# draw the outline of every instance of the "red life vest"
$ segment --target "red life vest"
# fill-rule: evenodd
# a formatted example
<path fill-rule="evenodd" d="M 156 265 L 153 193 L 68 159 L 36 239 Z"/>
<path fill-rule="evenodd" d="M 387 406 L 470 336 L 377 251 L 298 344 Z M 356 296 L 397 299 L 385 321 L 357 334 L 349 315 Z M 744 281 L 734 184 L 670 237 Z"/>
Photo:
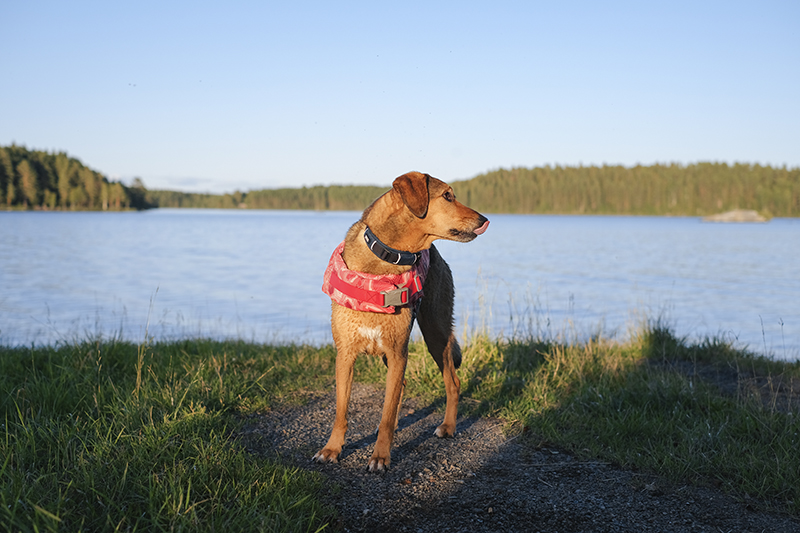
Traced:
<path fill-rule="evenodd" d="M 395 312 L 395 307 L 414 304 L 424 295 L 422 289 L 430 264 L 430 250 L 422 250 L 419 261 L 403 274 L 376 275 L 348 269 L 342 257 L 344 241 L 334 251 L 325 272 L 322 289 L 334 302 L 353 310 L 391 314 Z"/>

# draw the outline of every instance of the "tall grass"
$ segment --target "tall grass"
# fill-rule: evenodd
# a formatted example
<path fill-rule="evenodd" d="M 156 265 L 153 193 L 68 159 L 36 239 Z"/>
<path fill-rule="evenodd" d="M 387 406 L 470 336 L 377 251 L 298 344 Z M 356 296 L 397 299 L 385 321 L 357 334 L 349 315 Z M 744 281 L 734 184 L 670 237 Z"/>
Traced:
<path fill-rule="evenodd" d="M 275 346 L 197 340 L 139 346 L 113 341 L 38 348 L 0 348 L 0 529 L 27 531 L 204 531 L 208 530 L 317 531 L 336 514 L 317 500 L 321 481 L 317 474 L 268 461 L 244 451 L 234 436 L 245 415 L 264 411 L 277 402 L 294 401 L 296 390 L 329 388 L 333 382 L 335 352 L 332 347 Z M 749 497 L 800 515 L 800 424 L 797 411 L 800 401 L 800 363 L 777 362 L 751 355 L 714 340 L 691 345 L 660 324 L 651 324 L 625 344 L 595 339 L 580 343 L 532 339 L 503 341 L 476 335 L 463 347 L 461 414 L 501 417 L 508 422 L 508 431 L 529 446 L 556 446 L 582 457 L 603 460 L 684 483 L 712 484 L 740 497 Z M 421 397 L 443 407 L 443 390 L 438 369 L 421 342 L 413 342 L 407 374 L 407 395 Z M 381 383 L 386 372 L 379 358 L 359 358 L 356 380 Z"/>
<path fill-rule="evenodd" d="M 537 340 L 499 341 L 478 335 L 464 349 L 461 414 L 498 416 L 509 422 L 509 431 L 531 446 L 558 446 L 580 457 L 604 460 L 620 466 L 661 475 L 673 481 L 712 485 L 741 497 L 755 498 L 796 514 L 800 509 L 800 362 L 789 363 L 756 356 L 713 338 L 693 345 L 677 337 L 662 322 L 647 325 L 626 344 L 594 339 L 579 344 Z M 407 373 L 408 393 L 434 400 L 443 398 L 438 370 L 421 342 L 414 344 Z M 382 378 L 381 362 L 366 360 L 360 363 L 362 375 L 375 382 Z"/>
<path fill-rule="evenodd" d="M 52 348 L 0 350 L 0 458 L 0 529 L 27 531 L 219 531 L 225 529 L 255 531 L 317 531 L 332 513 L 314 498 L 321 482 L 317 475 L 253 457 L 237 446 L 231 435 L 238 425 L 236 413 L 259 410 L 298 387 L 318 385 L 320 381 L 302 370 L 307 366 L 325 371 L 331 359 L 330 350 L 311 350 L 301 347 L 270 347 L 233 343 L 192 341 L 143 347 L 119 342 L 98 342 Z"/>

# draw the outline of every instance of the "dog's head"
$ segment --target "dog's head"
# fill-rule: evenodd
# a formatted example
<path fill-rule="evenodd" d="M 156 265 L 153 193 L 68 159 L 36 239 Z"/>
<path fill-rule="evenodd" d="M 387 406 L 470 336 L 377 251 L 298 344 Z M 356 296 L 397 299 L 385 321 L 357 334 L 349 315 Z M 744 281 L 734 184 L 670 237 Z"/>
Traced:
<path fill-rule="evenodd" d="M 441 239 L 468 242 L 485 232 L 489 224 L 488 219 L 474 210 L 458 202 L 452 188 L 448 184 L 429 175 L 416 172 L 410 172 L 394 179 L 392 192 L 398 195 L 408 210 L 418 221 L 432 240 Z"/>

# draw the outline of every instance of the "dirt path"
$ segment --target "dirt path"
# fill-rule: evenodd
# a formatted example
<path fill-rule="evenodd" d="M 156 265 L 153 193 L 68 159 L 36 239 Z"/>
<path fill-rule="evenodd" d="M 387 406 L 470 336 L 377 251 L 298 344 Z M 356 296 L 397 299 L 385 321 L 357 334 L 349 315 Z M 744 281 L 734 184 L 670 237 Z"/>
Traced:
<path fill-rule="evenodd" d="M 354 384 L 347 444 L 338 465 L 318 465 L 308 460 L 326 442 L 334 414 L 334 393 L 310 395 L 305 405 L 280 407 L 253 418 L 240 439 L 253 453 L 280 457 L 283 463 L 321 472 L 329 479 L 323 498 L 338 509 L 343 520 L 333 525 L 333 531 L 430 532 L 766 532 L 800 532 L 800 522 L 783 515 L 759 511 L 714 489 L 670 485 L 652 476 L 642 475 L 599 462 L 583 462 L 556 450 L 526 448 L 503 434 L 499 419 L 461 419 L 455 439 L 438 439 L 432 434 L 443 415 L 411 398 L 404 403 L 389 471 L 383 475 L 364 471 L 371 454 L 383 401 L 383 391 L 371 386 Z"/>

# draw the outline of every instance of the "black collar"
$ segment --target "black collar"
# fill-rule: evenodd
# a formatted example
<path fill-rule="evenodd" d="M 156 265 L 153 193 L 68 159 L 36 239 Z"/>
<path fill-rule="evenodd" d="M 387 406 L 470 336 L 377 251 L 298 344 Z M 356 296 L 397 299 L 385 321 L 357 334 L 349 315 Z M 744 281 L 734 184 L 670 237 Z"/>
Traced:
<path fill-rule="evenodd" d="M 394 249 L 386 245 L 377 238 L 367 225 L 364 234 L 364 239 L 369 249 L 379 258 L 384 261 L 397 265 L 415 265 L 419 260 L 422 253 L 413 253 Z"/>

